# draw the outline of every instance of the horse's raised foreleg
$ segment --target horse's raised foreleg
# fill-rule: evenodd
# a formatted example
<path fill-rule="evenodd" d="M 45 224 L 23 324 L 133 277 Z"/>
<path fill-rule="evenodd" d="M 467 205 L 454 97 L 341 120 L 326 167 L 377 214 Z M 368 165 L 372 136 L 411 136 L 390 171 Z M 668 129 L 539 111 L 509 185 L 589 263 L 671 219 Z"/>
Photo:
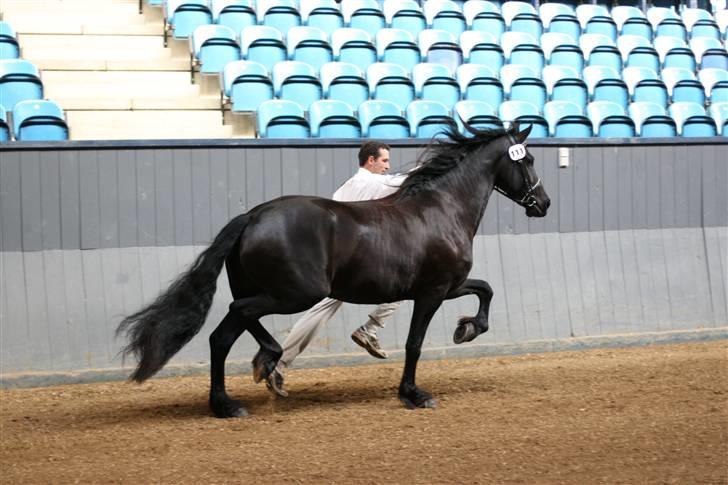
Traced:
<path fill-rule="evenodd" d="M 244 331 L 245 327 L 239 316 L 232 312 L 228 313 L 209 338 L 211 353 L 211 384 L 209 400 L 210 407 L 216 417 L 222 418 L 247 416 L 247 412 L 240 401 L 231 399 L 227 394 L 225 388 L 225 361 L 232 345 Z"/>
<path fill-rule="evenodd" d="M 493 291 L 491 287 L 486 281 L 474 279 L 467 279 L 462 285 L 449 293 L 445 299 L 452 299 L 467 295 L 474 294 L 478 296 L 479 300 L 479 307 L 477 313 L 474 317 L 463 317 L 458 321 L 458 325 L 453 336 L 453 340 L 455 344 L 459 344 L 471 341 L 481 334 L 486 332 L 489 328 L 488 321 L 488 316 L 490 304 L 493 295 Z"/>
<path fill-rule="evenodd" d="M 428 299 L 416 299 L 410 328 L 406 344 L 406 355 L 403 375 L 399 389 L 399 397 L 402 403 L 409 409 L 422 408 L 436 408 L 436 402 L 430 393 L 417 387 L 415 383 L 417 364 L 421 353 L 421 349 L 427 329 L 432 318 L 442 302 L 442 298 L 432 298 Z"/>

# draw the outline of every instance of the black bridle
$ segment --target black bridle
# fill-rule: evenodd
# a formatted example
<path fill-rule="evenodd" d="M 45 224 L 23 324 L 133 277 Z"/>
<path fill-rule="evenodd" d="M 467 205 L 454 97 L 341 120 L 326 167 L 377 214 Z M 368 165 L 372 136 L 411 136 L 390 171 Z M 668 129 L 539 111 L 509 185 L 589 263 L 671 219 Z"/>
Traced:
<path fill-rule="evenodd" d="M 508 150 L 508 155 L 512 162 L 519 165 L 524 179 L 524 183 L 526 187 L 524 194 L 520 199 L 497 186 L 493 188 L 521 206 L 526 208 L 535 206 L 537 202 L 534 191 L 541 183 L 540 176 L 535 184 L 531 185 L 527 170 L 524 161 L 527 152 L 524 145 L 518 144 L 510 133 L 508 136 L 512 144 Z"/>

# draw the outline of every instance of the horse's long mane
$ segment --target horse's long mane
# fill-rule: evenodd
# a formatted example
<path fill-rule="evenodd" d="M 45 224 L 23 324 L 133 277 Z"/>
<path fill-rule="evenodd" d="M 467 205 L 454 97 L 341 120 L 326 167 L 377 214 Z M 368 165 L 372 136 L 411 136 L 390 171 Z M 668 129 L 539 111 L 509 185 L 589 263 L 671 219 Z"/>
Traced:
<path fill-rule="evenodd" d="M 401 185 L 399 190 L 394 194 L 396 198 L 407 197 L 432 188 L 442 176 L 452 171 L 466 155 L 478 148 L 509 132 L 508 130 L 501 128 L 481 130 L 466 124 L 466 128 L 473 136 L 462 135 L 453 124 L 445 132 L 448 138 L 440 138 L 433 140 L 419 157 L 417 161 L 418 167 L 411 172 Z"/>

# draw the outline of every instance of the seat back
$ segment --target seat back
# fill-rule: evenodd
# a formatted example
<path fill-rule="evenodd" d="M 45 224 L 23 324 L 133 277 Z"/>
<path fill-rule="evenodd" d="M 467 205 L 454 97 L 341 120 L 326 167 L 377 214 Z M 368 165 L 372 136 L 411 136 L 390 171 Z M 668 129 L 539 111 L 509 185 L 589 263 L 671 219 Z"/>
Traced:
<path fill-rule="evenodd" d="M 439 101 L 450 109 L 460 100 L 460 87 L 448 69 L 444 65 L 429 63 L 420 63 L 413 68 L 412 77 L 415 87 L 416 96 L 424 100 L 430 100 Z"/>
<path fill-rule="evenodd" d="M 489 66 L 481 64 L 464 64 L 459 66 L 456 72 L 456 76 L 459 86 L 460 84 L 461 99 L 468 100 L 486 100 L 492 106 L 498 106 L 503 100 L 505 95 L 503 87 L 496 74 Z"/>
<path fill-rule="evenodd" d="M 166 24 L 172 28 L 173 36 L 176 39 L 187 39 L 198 26 L 213 23 L 213 18 L 207 0 L 167 0 L 163 5 Z"/>
<path fill-rule="evenodd" d="M 463 59 L 462 50 L 455 35 L 447 31 L 435 29 L 428 29 L 421 32 L 418 37 L 421 53 L 421 57 L 427 62 L 431 62 L 445 65 L 454 74 L 458 66 L 462 63 Z"/>
<path fill-rule="evenodd" d="M 510 26 L 515 18 L 519 15 L 523 15 L 524 14 L 538 16 L 538 13 L 532 5 L 528 3 L 516 1 L 509 1 L 501 4 L 501 13 L 507 25 Z"/>
<path fill-rule="evenodd" d="M 36 66 L 27 60 L 21 59 L 9 59 L 7 60 L 0 60 L 0 106 L 3 106 L 8 112 L 12 111 L 15 105 L 19 102 L 27 100 L 35 100 L 43 98 L 43 85 L 40 76 L 40 72 Z"/>
<path fill-rule="evenodd" d="M 389 0 L 384 3 L 383 8 L 386 21 L 389 27 L 406 30 L 416 38 L 421 31 L 427 28 L 427 21 L 418 2 L 414 0 Z"/>
<path fill-rule="evenodd" d="M 358 112 L 363 137 L 382 139 L 381 138 L 391 139 L 408 138 L 410 134 L 409 122 L 402 116 L 402 112 L 398 106 L 388 101 L 382 100 L 370 100 L 360 104 Z"/>
<path fill-rule="evenodd" d="M 631 137 L 635 135 L 634 123 L 630 118 L 626 116 L 624 108 L 618 104 L 610 101 L 592 101 L 587 107 L 587 114 L 593 126 L 594 133 L 601 137 Z"/>
<path fill-rule="evenodd" d="M 557 47 L 569 45 L 576 47 L 578 47 L 578 45 L 574 39 L 570 35 L 562 33 L 552 32 L 546 32 L 541 37 L 540 44 L 547 59 L 550 59 L 552 53 Z"/>
<path fill-rule="evenodd" d="M 375 0 L 347 0 L 341 3 L 341 8 L 345 23 L 349 27 L 362 29 L 368 32 L 374 32 L 386 27 L 384 14 L 381 10 L 379 2 Z"/>
<path fill-rule="evenodd" d="M 333 51 L 328 41 L 328 35 L 322 30 L 316 27 L 301 26 L 291 27 L 287 34 L 287 46 L 289 59 L 305 62 L 311 65 L 318 71 L 323 64 L 333 61 Z"/>
<path fill-rule="evenodd" d="M 456 103 L 453 112 L 453 117 L 461 133 L 468 135 L 471 133 L 466 130 L 463 122 L 466 122 L 473 127 L 479 129 L 494 129 L 503 126 L 492 105 L 480 100 L 463 100 Z"/>
<path fill-rule="evenodd" d="M 529 102 L 525 101 L 506 101 L 500 105 L 499 110 L 500 119 L 505 122 L 510 122 L 517 121 L 532 125 L 530 136 L 536 138 L 547 137 L 549 133 L 548 124 L 544 118 L 540 114 L 540 108 Z"/>
<path fill-rule="evenodd" d="M 377 52 L 379 61 L 398 64 L 410 71 L 417 64 L 421 61 L 420 51 L 415 39 L 410 32 L 402 29 L 381 29 L 376 35 Z"/>
<path fill-rule="evenodd" d="M 5 59 L 16 59 L 20 57 L 20 49 L 16 32 L 10 24 L 4 21 L 0 20 L 0 60 Z"/>
<path fill-rule="evenodd" d="M 445 30 L 452 33 L 457 37 L 466 29 L 466 21 L 459 4 L 451 0 L 429 0 L 423 4 L 423 11 L 429 28 Z"/>
<path fill-rule="evenodd" d="M 648 102 L 634 102 L 629 105 L 628 110 L 629 115 L 634 121 L 637 134 L 641 136 L 643 123 L 649 118 L 660 117 L 666 117 L 667 113 L 664 107 L 656 103 Z"/>
<path fill-rule="evenodd" d="M 246 111 L 255 111 L 262 102 L 273 99 L 274 95 L 272 82 L 264 65 L 253 61 L 240 60 L 228 63 L 223 68 L 222 77 L 223 95 L 231 100 L 231 110 L 235 112 Z"/>
<path fill-rule="evenodd" d="M 294 101 L 306 111 L 311 103 L 316 100 L 321 99 L 322 95 L 322 88 L 314 67 L 306 63 L 298 61 L 284 61 L 276 64 L 273 68 L 272 77 L 274 90 L 278 98 Z"/>
<path fill-rule="evenodd" d="M 670 114 L 675 121 L 680 135 L 689 137 L 698 136 L 715 136 L 717 132 L 714 120 L 706 115 L 704 107 L 696 103 L 688 102 L 674 102 L 669 106 L 668 110 Z"/>
<path fill-rule="evenodd" d="M 372 37 L 364 30 L 357 28 L 343 28 L 335 31 L 332 35 L 331 42 L 335 60 L 342 62 L 348 62 L 356 65 L 364 71 L 370 65 L 377 61 L 377 54 L 376 49 L 372 43 Z"/>
<path fill-rule="evenodd" d="M 312 103 L 309 110 L 309 115 L 311 134 L 312 137 L 324 138 L 359 138 L 361 135 L 361 129 L 360 124 L 353 111 L 350 105 L 341 101 L 333 100 L 320 100 Z"/>
<path fill-rule="evenodd" d="M 321 68 L 321 79 L 324 97 L 329 99 L 342 101 L 350 105 L 353 110 L 357 110 L 360 104 L 369 99 L 369 88 L 363 73 L 356 65 L 350 63 L 332 62 L 323 65 Z"/>
<path fill-rule="evenodd" d="M 256 119 L 259 138 L 308 138 L 310 135 L 310 127 L 304 116 L 303 108 L 295 102 L 287 100 L 270 100 L 264 102 L 259 106 Z"/>
<path fill-rule="evenodd" d="M 712 103 L 709 109 L 709 115 L 714 119 L 718 132 L 724 136 L 728 136 L 728 102 Z"/>
<path fill-rule="evenodd" d="M 592 134 L 592 127 L 588 120 L 584 115 L 582 107 L 568 101 L 550 101 L 544 105 L 543 111 L 544 117 L 548 123 L 551 136 L 566 137 L 590 137 Z"/>
<path fill-rule="evenodd" d="M 568 5 L 557 3 L 544 3 L 539 6 L 539 13 L 543 23 L 544 27 L 548 29 L 553 19 L 558 16 L 572 16 L 576 19 L 574 9 Z"/>
<path fill-rule="evenodd" d="M 646 20 L 645 16 L 640 9 L 633 6 L 620 5 L 613 7 L 611 11 L 611 15 L 616 24 L 619 31 L 621 32 L 625 23 L 630 19 L 642 19 Z"/>
<path fill-rule="evenodd" d="M 55 102 L 48 100 L 28 100 L 18 102 L 13 109 L 13 131 L 17 141 L 59 141 L 68 140 L 69 132 L 63 111 Z"/>
<path fill-rule="evenodd" d="M 410 127 L 410 133 L 411 137 L 428 139 L 437 136 L 444 135 L 444 131 L 455 123 L 449 115 L 449 109 L 443 104 L 439 102 L 431 100 L 419 100 L 409 103 L 406 109 L 406 117 Z"/>
<path fill-rule="evenodd" d="M 587 4 L 581 4 L 576 7 L 576 15 L 581 25 L 582 29 L 586 29 L 588 23 L 591 18 L 596 17 L 609 17 L 609 13 L 607 9 L 601 5 Z"/>
<path fill-rule="evenodd" d="M 728 71 L 715 68 L 707 68 L 698 71 L 698 78 L 703 86 L 707 96 L 712 96 L 712 90 L 715 85 L 719 83 L 728 83 Z"/>
<path fill-rule="evenodd" d="M 257 24 L 257 15 L 255 11 L 255 4 L 254 0 L 211 0 L 211 9 L 214 23 L 232 28 L 235 33 L 239 33 L 245 28 Z"/>
<path fill-rule="evenodd" d="M 258 0 L 258 14 L 260 23 L 267 26 L 273 27 L 284 33 L 293 27 L 301 25 L 302 20 L 298 8 L 297 0 Z"/>
<path fill-rule="evenodd" d="M 240 33 L 241 49 L 243 58 L 263 64 L 269 72 L 272 71 L 274 65 L 287 59 L 287 53 L 281 32 L 274 28 L 269 26 L 259 25 L 247 27 Z"/>
<path fill-rule="evenodd" d="M 409 102 L 414 101 L 415 93 L 414 86 L 407 71 L 403 67 L 396 64 L 388 63 L 376 63 L 369 66 L 367 70 L 367 77 L 370 93 L 373 99 L 390 101 L 403 111 Z"/>

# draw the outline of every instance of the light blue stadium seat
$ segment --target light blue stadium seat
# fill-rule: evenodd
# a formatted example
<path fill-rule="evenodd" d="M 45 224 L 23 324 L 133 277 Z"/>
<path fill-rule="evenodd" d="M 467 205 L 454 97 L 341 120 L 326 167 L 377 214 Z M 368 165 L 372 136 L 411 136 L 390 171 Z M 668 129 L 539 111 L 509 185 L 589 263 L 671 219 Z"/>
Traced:
<path fill-rule="evenodd" d="M 63 111 L 55 102 L 48 100 L 25 100 L 17 103 L 13 109 L 13 130 L 16 141 L 63 141 L 69 139 L 69 132 Z"/>
<path fill-rule="evenodd" d="M 588 23 L 593 17 L 609 17 L 610 15 L 609 11 L 604 6 L 584 3 L 577 6 L 575 10 L 576 11 L 576 15 L 579 21 L 583 31 L 585 31 Z"/>
<path fill-rule="evenodd" d="M 324 97 L 331 100 L 336 100 L 345 102 L 351 106 L 352 110 L 356 111 L 361 103 L 369 99 L 369 87 L 362 71 L 355 65 L 350 63 L 334 62 L 322 65 L 320 74 Z"/>
<path fill-rule="evenodd" d="M 451 0 L 429 0 L 423 3 L 423 12 L 427 21 L 428 28 L 444 30 L 450 32 L 457 38 L 460 34 L 466 30 L 466 21 L 459 4 Z"/>
<path fill-rule="evenodd" d="M 189 39 L 191 51 L 191 69 L 193 74 L 195 67 L 202 74 L 220 74 L 227 63 L 240 60 L 241 56 L 241 49 L 237 41 L 237 35 L 229 26 L 209 24 L 196 27 Z"/>
<path fill-rule="evenodd" d="M 598 65 L 610 67 L 620 72 L 622 68 L 622 60 L 621 55 L 614 42 L 610 38 L 600 34 L 586 33 L 580 37 L 579 42 L 585 58 L 587 65 Z"/>
<path fill-rule="evenodd" d="M 689 37 L 692 38 L 705 37 L 712 38 L 717 40 L 721 40 L 722 38 L 720 30 L 717 24 L 712 20 L 699 20 L 694 24 L 690 27 L 688 27 L 689 31 Z"/>
<path fill-rule="evenodd" d="M 255 4 L 254 0 L 211 0 L 211 9 L 214 23 L 230 27 L 237 35 L 246 27 L 257 24 L 257 15 L 255 11 Z"/>
<path fill-rule="evenodd" d="M 482 31 L 467 31 L 460 35 L 460 44 L 462 48 L 464 61 L 465 63 L 480 64 L 485 64 L 492 68 L 495 72 L 499 72 L 500 68 L 505 64 L 505 57 L 502 49 L 498 42 L 492 34 Z"/>
<path fill-rule="evenodd" d="M 459 66 L 456 72 L 456 78 L 460 86 L 461 98 L 465 100 L 486 100 L 492 106 L 498 106 L 504 99 L 504 89 L 495 72 L 488 66 L 484 64 L 464 64 Z"/>
<path fill-rule="evenodd" d="M 586 106 L 589 100 L 588 88 L 586 84 L 580 77 L 579 73 L 573 69 L 567 66 L 556 66 L 550 65 L 545 67 L 542 73 L 542 77 L 547 90 L 548 98 L 554 101 L 568 101 L 578 106 L 583 110 Z"/>
<path fill-rule="evenodd" d="M 320 29 L 326 33 L 330 38 L 334 31 L 344 27 L 344 18 L 339 8 L 339 4 L 332 0 L 301 0 L 299 9 L 302 19 L 303 24 L 309 27 L 315 27 Z"/>
<path fill-rule="evenodd" d="M 687 137 L 706 137 L 715 136 L 717 133 L 715 122 L 711 117 L 707 116 L 704 107 L 696 103 L 686 102 L 677 102 L 671 104 L 668 109 L 669 113 L 675 121 L 680 135 Z"/>
<path fill-rule="evenodd" d="M 626 109 L 630 99 L 628 88 L 618 72 L 611 68 L 604 66 L 589 66 L 584 69 L 582 74 L 589 91 L 592 100 L 597 101 L 610 101 L 618 104 L 624 109 Z"/>
<path fill-rule="evenodd" d="M 690 31 L 695 23 L 699 21 L 705 20 L 714 21 L 713 17 L 709 11 L 701 8 L 684 8 L 680 13 L 681 18 L 688 31 Z"/>
<path fill-rule="evenodd" d="M 406 107 L 415 97 L 414 85 L 411 80 L 407 71 L 401 66 L 390 63 L 376 63 L 369 66 L 367 70 L 367 78 L 372 99 L 389 101 L 397 106 L 400 111 L 404 111 Z"/>
<path fill-rule="evenodd" d="M 584 115 L 584 111 L 582 107 L 568 101 L 551 101 L 545 104 L 543 111 L 544 117 L 549 125 L 550 135 L 554 137 L 567 138 L 580 138 L 592 136 L 592 125 L 588 118 Z"/>
<path fill-rule="evenodd" d="M 543 26 L 542 21 L 537 11 L 528 3 L 516 1 L 508 1 L 501 6 L 501 11 L 509 31 L 526 33 L 531 35 L 538 40 L 543 33 Z"/>
<path fill-rule="evenodd" d="M 636 133 L 642 137 L 672 137 L 677 136 L 677 131 L 675 122 L 671 117 L 667 115 L 665 108 L 656 103 L 646 102 L 633 102 L 628 108 L 628 113 L 635 123 Z"/>
<path fill-rule="evenodd" d="M 349 104 L 335 100 L 320 100 L 312 103 L 309 110 L 309 116 L 311 132 L 311 136 L 315 138 L 361 138 L 361 129 L 359 121 L 354 115 L 354 112 Z"/>
<path fill-rule="evenodd" d="M 537 106 L 527 101 L 506 101 L 499 106 L 499 116 L 502 121 L 507 122 L 517 121 L 523 123 L 532 125 L 530 137 L 537 138 L 548 137 L 549 128 L 547 123 L 540 113 L 541 109 Z"/>
<path fill-rule="evenodd" d="M 622 78 L 627 86 L 630 94 L 633 101 L 647 101 L 654 102 L 666 109 L 669 99 L 667 88 L 655 71 L 651 69 L 642 67 L 627 67 L 622 72 Z"/>
<path fill-rule="evenodd" d="M 488 32 L 497 40 L 506 30 L 506 23 L 499 9 L 494 3 L 483 0 L 467 0 L 463 6 L 463 11 L 469 31 L 475 31 Z"/>
<path fill-rule="evenodd" d="M 728 53 L 720 41 L 707 37 L 698 37 L 690 40 L 690 47 L 694 54 L 697 62 L 701 69 L 708 68 L 718 68 L 728 70 Z"/>
<path fill-rule="evenodd" d="M 323 64 L 333 61 L 333 52 L 328 40 L 327 34 L 322 30 L 316 27 L 300 26 L 296 26 L 288 30 L 286 43 L 289 59 L 308 63 L 318 71 Z"/>
<path fill-rule="evenodd" d="M 647 9 L 646 16 L 653 28 L 656 37 L 661 36 L 657 31 L 660 24 L 665 20 L 676 20 L 682 22 L 682 20 L 678 14 L 671 8 L 654 6 Z M 685 40 L 684 36 L 682 40 Z"/>
<path fill-rule="evenodd" d="M 724 136 L 728 136 L 728 102 L 712 103 L 708 111 L 710 115 L 714 120 L 717 128 L 720 133 Z"/>
<path fill-rule="evenodd" d="M 6 142 L 10 141 L 11 137 L 10 128 L 8 122 L 6 111 L 4 107 L 0 106 L 0 143 Z"/>
<path fill-rule="evenodd" d="M 547 100 L 547 93 L 545 84 L 540 78 L 540 73 L 539 73 L 527 66 L 519 65 L 506 65 L 501 70 L 501 80 L 508 99 L 514 101 L 527 101 L 537 106 L 540 110 Z"/>
<path fill-rule="evenodd" d="M 661 65 L 659 56 L 657 52 L 652 46 L 651 42 L 643 37 L 634 35 L 620 35 L 617 40 L 617 46 L 622 56 L 623 66 L 642 67 L 648 67 L 656 71 L 659 70 Z"/>
<path fill-rule="evenodd" d="M 0 20 L 0 60 L 7 59 L 16 59 L 20 57 L 20 47 L 17 38 L 17 34 L 11 25 L 7 22 Z"/>
<path fill-rule="evenodd" d="M 255 111 L 262 102 L 273 99 L 274 95 L 273 84 L 264 65 L 253 61 L 242 60 L 229 63 L 224 67 L 222 77 L 223 101 L 228 100 L 233 112 Z"/>
<path fill-rule="evenodd" d="M 261 103 L 257 112 L 257 124 L 258 136 L 261 138 L 291 138 L 295 139 L 306 138 L 310 137 L 310 129 L 309 124 L 305 117 L 303 108 L 295 102 L 287 100 L 271 100 Z"/>
<path fill-rule="evenodd" d="M 426 29 L 419 33 L 418 40 L 421 52 L 421 58 L 426 62 L 436 63 L 445 65 L 454 74 L 457 68 L 463 62 L 463 54 L 457 38 L 451 33 L 447 31 L 436 29 Z"/>
<path fill-rule="evenodd" d="M 361 29 L 374 35 L 378 30 L 386 27 L 386 21 L 379 3 L 375 0 L 347 0 L 341 4 L 345 23 L 348 27 Z"/>
<path fill-rule="evenodd" d="M 611 16 L 594 16 L 589 19 L 584 30 L 584 34 L 592 34 L 603 35 L 616 42 L 617 36 L 618 35 L 617 26 Z"/>
<path fill-rule="evenodd" d="M 426 100 L 417 100 L 410 103 L 406 109 L 406 118 L 410 126 L 410 134 L 412 138 L 428 139 L 441 136 L 445 136 L 445 131 L 449 127 L 455 125 L 454 121 L 450 115 L 449 109 L 443 104 L 436 101 Z"/>
<path fill-rule="evenodd" d="M 401 29 L 408 32 L 416 39 L 420 31 L 427 29 L 427 21 L 418 2 L 414 0 L 388 0 L 384 2 L 383 8 L 387 24 L 390 28 Z"/>
<path fill-rule="evenodd" d="M 539 8 L 541 18 L 543 22 L 543 26 L 546 31 L 552 33 L 560 33 L 568 35 L 575 40 L 579 38 L 581 34 L 581 27 L 577 18 L 574 10 L 571 6 L 559 3 L 542 3 Z"/>
<path fill-rule="evenodd" d="M 278 29 L 282 33 L 286 33 L 293 27 L 301 25 L 302 21 L 301 16 L 298 10 L 298 5 L 296 0 L 258 0 L 258 15 L 262 17 L 260 24 Z"/>
<path fill-rule="evenodd" d="M 680 101 L 693 102 L 702 105 L 705 103 L 705 93 L 703 85 L 698 81 L 692 71 L 681 68 L 664 68 L 661 73 L 662 79 L 666 86 L 672 102 L 682 102 Z"/>
<path fill-rule="evenodd" d="M 372 42 L 372 38 L 366 31 L 356 28 L 344 28 L 334 31 L 331 40 L 335 60 L 354 64 L 364 71 L 372 64 L 377 62 L 377 52 L 375 47 Z"/>
<path fill-rule="evenodd" d="M 3 106 L 8 112 L 12 111 L 16 103 L 27 100 L 43 99 L 43 85 L 40 76 L 40 72 L 35 65 L 26 60 L 20 59 L 9 59 L 7 60 L 0 60 L 0 106 Z"/>
<path fill-rule="evenodd" d="M 358 111 L 359 118 L 362 130 L 362 137 L 366 138 L 381 139 L 396 139 L 409 138 L 410 134 L 409 122 L 402 116 L 402 112 L 398 106 L 388 101 L 382 100 L 370 100 L 361 104 Z"/>
<path fill-rule="evenodd" d="M 508 64 L 515 64 L 526 65 L 533 68 L 539 73 L 545 64 L 545 56 L 536 38 L 529 34 L 521 32 L 505 32 L 501 38 L 501 44 L 505 56 L 508 60 Z"/>
<path fill-rule="evenodd" d="M 502 124 L 497 114 L 492 105 L 480 100 L 463 100 L 456 103 L 453 112 L 453 116 L 460 132 L 465 135 L 472 135 L 465 129 L 463 121 L 467 123 L 473 127 L 481 130 L 502 128 Z"/>
<path fill-rule="evenodd" d="M 626 116 L 625 109 L 618 104 L 608 101 L 592 101 L 587 107 L 587 114 L 592 123 L 594 132 L 597 136 L 607 138 L 615 137 L 622 138 L 635 136 L 635 128 L 634 123 L 630 117 Z"/>
<path fill-rule="evenodd" d="M 612 8 L 611 14 L 617 26 L 618 31 L 622 35 L 636 35 L 651 41 L 653 37 L 653 31 L 651 25 L 641 10 L 633 6 L 628 6 L 622 5 Z"/>
<path fill-rule="evenodd" d="M 277 97 L 284 100 L 294 101 L 306 111 L 311 103 L 322 98 L 322 87 L 315 70 L 312 66 L 306 63 L 298 61 L 285 61 L 277 63 L 273 68 L 272 76 L 274 91 Z"/>
<path fill-rule="evenodd" d="M 710 98 L 711 103 L 715 103 L 728 102 L 728 71 L 715 68 L 707 68 L 699 71 L 698 73 L 698 77 L 704 88 L 706 96 Z"/>
<path fill-rule="evenodd" d="M 208 0 L 166 0 L 164 4 L 164 45 L 166 46 L 169 33 L 171 32 L 174 39 L 186 39 L 190 37 L 195 28 L 201 25 L 209 24 L 213 23 L 212 13 L 208 5 Z"/>
<path fill-rule="evenodd" d="M 557 65 L 570 67 L 574 69 L 578 72 L 582 71 L 585 63 L 583 54 L 581 48 L 576 44 L 575 40 L 567 34 L 553 32 L 549 32 L 542 35 L 540 41 L 542 47 L 547 61 L 549 65 Z"/>
<path fill-rule="evenodd" d="M 376 33 L 376 40 L 378 59 L 381 62 L 388 62 L 400 65 L 409 71 L 421 61 L 419 47 L 411 33 L 402 29 L 382 29 Z"/>
<path fill-rule="evenodd" d="M 414 84 L 416 97 L 425 100 L 437 101 L 443 104 L 450 110 L 460 99 L 460 87 L 448 69 L 444 66 L 439 64 L 425 63 L 420 63 L 413 68 L 412 77 Z"/>
<path fill-rule="evenodd" d="M 687 30 L 682 22 L 682 20 L 678 18 L 670 18 L 668 17 L 659 22 L 654 28 L 655 32 L 655 37 L 668 36 L 675 37 L 683 40 L 687 40 Z"/>
<path fill-rule="evenodd" d="M 272 71 L 274 65 L 287 59 L 287 53 L 281 32 L 270 26 L 257 25 L 245 28 L 240 35 L 241 47 L 242 55 L 244 59 L 257 62 L 263 64 L 269 72 Z"/>
<path fill-rule="evenodd" d="M 697 65 L 694 53 L 683 40 L 675 37 L 664 36 L 654 39 L 654 46 L 661 60 L 663 67 L 679 67 L 686 68 L 692 71 L 696 70 Z"/>

